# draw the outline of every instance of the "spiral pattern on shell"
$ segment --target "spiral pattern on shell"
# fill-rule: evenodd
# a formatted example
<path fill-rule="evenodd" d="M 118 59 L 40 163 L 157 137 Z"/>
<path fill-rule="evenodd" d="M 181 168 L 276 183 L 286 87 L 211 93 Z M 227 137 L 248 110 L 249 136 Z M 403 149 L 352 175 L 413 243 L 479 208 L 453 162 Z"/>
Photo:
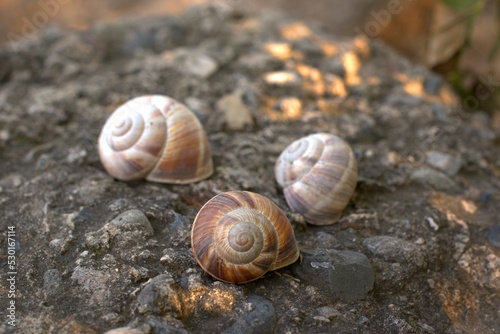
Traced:
<path fill-rule="evenodd" d="M 337 136 L 325 133 L 317 133 L 297 140 L 290 144 L 280 155 L 275 166 L 275 174 L 277 182 L 283 189 L 286 201 L 292 210 L 302 214 L 307 222 L 317 225 L 333 224 L 340 217 L 341 213 L 348 203 L 355 189 L 357 180 L 357 164 L 353 152 L 347 143 Z"/>
<path fill-rule="evenodd" d="M 243 283 L 257 279 L 269 271 L 284 267 L 296 261 L 299 254 L 292 226 L 281 210 L 267 198 L 254 193 L 239 191 L 233 191 L 220 194 L 211 199 L 201 208 L 194 221 L 191 236 L 191 243 L 194 256 L 201 267 L 208 273 L 217 279 L 231 283 Z"/>
<path fill-rule="evenodd" d="M 194 114 L 184 105 L 173 99 L 162 95 L 152 95 L 134 98 L 117 108 L 105 123 L 99 138 L 99 153 L 102 164 L 110 175 L 118 179 L 127 181 L 145 178 L 150 181 L 169 183 L 186 183 L 195 182 L 209 177 L 213 172 L 213 165 L 207 136 L 201 124 Z"/>

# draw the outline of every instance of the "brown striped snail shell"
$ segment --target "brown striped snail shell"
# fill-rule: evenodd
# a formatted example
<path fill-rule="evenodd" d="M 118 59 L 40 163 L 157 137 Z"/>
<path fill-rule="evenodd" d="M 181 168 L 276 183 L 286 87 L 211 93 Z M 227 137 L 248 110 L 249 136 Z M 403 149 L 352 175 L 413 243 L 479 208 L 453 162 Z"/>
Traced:
<path fill-rule="evenodd" d="M 307 136 L 293 142 L 280 155 L 275 165 L 275 174 L 277 182 L 283 189 L 285 198 L 292 211 L 301 213 L 307 222 L 316 225 L 327 225 L 336 222 L 347 205 L 355 190 L 357 179 L 357 164 L 353 152 L 347 143 L 339 137 L 325 133 L 320 133 Z"/>
<path fill-rule="evenodd" d="M 195 182 L 209 177 L 213 172 L 213 166 L 208 139 L 203 127 L 195 115 L 184 105 L 172 98 L 160 95 L 149 95 L 135 98 L 118 107 L 106 122 L 101 132 L 98 143 L 100 159 L 107 172 L 115 178 L 126 181 L 131 180 L 144 179 L 156 182 L 181 184 Z"/>
<path fill-rule="evenodd" d="M 191 234 L 191 243 L 194 256 L 201 267 L 209 274 L 219 280 L 231 283 L 243 283 L 254 280 L 264 275 L 267 271 L 274 270 L 290 265 L 298 259 L 299 253 L 292 226 L 284 214 L 275 204 L 265 197 L 254 193 L 241 191 L 232 191 L 217 195 L 210 200 L 201 208 L 194 221 Z"/>

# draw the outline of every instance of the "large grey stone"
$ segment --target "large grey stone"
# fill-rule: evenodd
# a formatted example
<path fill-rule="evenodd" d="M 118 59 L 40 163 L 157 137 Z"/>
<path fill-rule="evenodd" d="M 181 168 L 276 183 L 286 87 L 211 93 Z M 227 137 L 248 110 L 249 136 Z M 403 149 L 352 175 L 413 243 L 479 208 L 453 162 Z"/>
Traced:
<path fill-rule="evenodd" d="M 345 301 L 353 301 L 365 298 L 374 285 L 374 272 L 370 262 L 366 256 L 360 253 L 351 251 L 339 251 L 331 249 L 314 249 L 302 251 L 302 261 L 293 266 L 293 271 L 303 282 L 313 285 L 333 299 L 339 299 Z"/>

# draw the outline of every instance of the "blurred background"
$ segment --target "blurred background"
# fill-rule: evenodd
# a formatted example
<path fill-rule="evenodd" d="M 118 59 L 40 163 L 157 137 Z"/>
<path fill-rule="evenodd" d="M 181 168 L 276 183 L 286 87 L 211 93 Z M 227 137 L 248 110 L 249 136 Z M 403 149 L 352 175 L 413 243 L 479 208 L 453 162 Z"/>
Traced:
<path fill-rule="evenodd" d="M 9 36 L 21 35 L 27 30 L 27 22 L 38 23 L 44 26 L 54 25 L 68 29 L 84 30 L 97 21 L 105 20 L 112 21 L 121 17 L 176 14 L 193 5 L 200 4 L 209 4 L 222 8 L 234 8 L 247 11 L 265 11 L 275 9 L 285 11 L 298 18 L 318 22 L 330 33 L 340 36 L 352 36 L 356 34 L 364 34 L 371 38 L 379 38 L 415 62 L 432 69 L 445 77 L 463 97 L 472 95 L 477 97 L 480 92 L 489 92 L 480 95 L 480 108 L 491 113 L 500 112 L 500 0 L 317 0 L 313 1 L 291 0 L 178 0 L 174 1 L 152 0 L 133 1 L 129 0 L 110 0 L 106 1 L 88 0 L 0 0 L 0 43 L 9 43 Z M 45 17 L 49 17 L 49 23 L 44 23 Z"/>

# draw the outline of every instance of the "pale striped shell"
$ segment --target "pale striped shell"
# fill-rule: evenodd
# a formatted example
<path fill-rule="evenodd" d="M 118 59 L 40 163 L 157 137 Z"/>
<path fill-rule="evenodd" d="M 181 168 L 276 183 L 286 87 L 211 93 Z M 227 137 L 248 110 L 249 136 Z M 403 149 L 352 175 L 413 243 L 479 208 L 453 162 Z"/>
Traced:
<path fill-rule="evenodd" d="M 251 192 L 233 191 L 220 194 L 211 199 L 201 208 L 194 221 L 191 234 L 191 244 L 194 255 L 200 266 L 208 273 L 217 279 L 231 283 L 243 283 L 254 280 L 264 275 L 267 271 L 274 270 L 290 265 L 298 259 L 299 253 L 292 226 L 281 210 L 266 197 Z"/>
<path fill-rule="evenodd" d="M 152 95 L 134 98 L 117 108 L 104 125 L 99 140 L 99 152 L 101 161 L 107 172 L 114 177 L 121 180 L 130 180 L 145 179 L 151 181 L 166 183 L 191 183 L 207 178 L 213 173 L 213 165 L 207 136 L 201 124 L 194 114 L 184 105 L 170 97 L 159 95 Z"/>
<path fill-rule="evenodd" d="M 280 155 L 275 165 L 275 174 L 277 182 L 283 189 L 285 198 L 292 211 L 301 213 L 307 222 L 317 225 L 327 225 L 336 222 L 347 205 L 355 190 L 357 179 L 357 164 L 353 152 L 347 143 L 339 137 L 325 133 L 320 133 L 307 136 L 293 142 Z"/>

